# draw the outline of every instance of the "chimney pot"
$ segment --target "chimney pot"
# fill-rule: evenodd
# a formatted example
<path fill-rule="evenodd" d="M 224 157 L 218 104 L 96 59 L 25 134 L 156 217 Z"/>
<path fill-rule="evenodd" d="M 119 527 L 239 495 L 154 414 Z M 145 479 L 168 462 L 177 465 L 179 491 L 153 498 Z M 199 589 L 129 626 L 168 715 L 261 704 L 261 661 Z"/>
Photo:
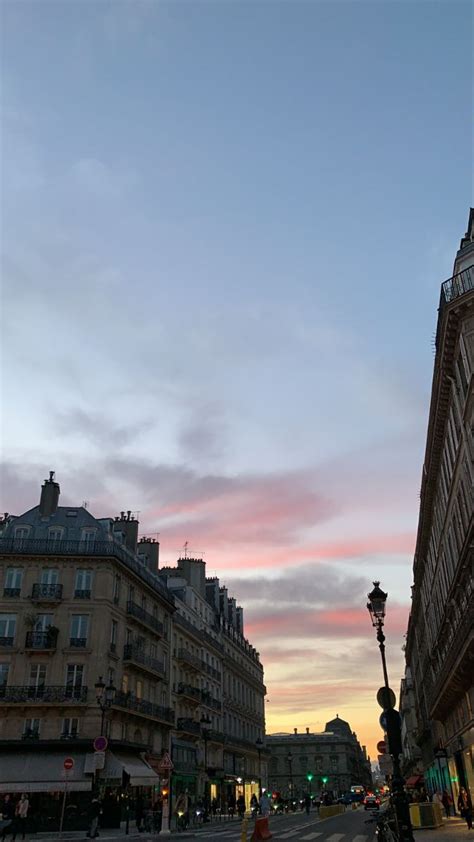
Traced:
<path fill-rule="evenodd" d="M 297 735 L 298 731 L 297 733 L 297 728 L 294 728 L 294 734 Z"/>
<path fill-rule="evenodd" d="M 309 727 L 306 727 L 306 733 L 309 734 L 310 732 L 310 731 Z"/>
<path fill-rule="evenodd" d="M 53 479 L 55 472 L 53 471 L 49 471 L 50 476 L 48 481 L 45 479 L 42 487 L 41 488 L 41 494 L 39 508 L 41 515 L 45 517 L 55 513 L 57 509 L 60 492 L 60 485 Z"/>

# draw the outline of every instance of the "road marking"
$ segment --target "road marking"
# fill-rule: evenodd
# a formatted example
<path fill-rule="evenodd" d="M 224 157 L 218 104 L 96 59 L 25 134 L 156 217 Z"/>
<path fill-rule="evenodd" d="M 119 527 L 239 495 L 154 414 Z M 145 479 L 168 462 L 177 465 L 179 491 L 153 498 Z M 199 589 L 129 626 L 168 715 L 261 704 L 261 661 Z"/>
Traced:
<path fill-rule="evenodd" d="M 343 839 L 346 834 L 342 833 L 335 833 L 328 837 L 327 836 L 326 842 L 339 842 Z"/>
<path fill-rule="evenodd" d="M 352 842 L 367 842 L 368 838 L 368 836 L 366 835 L 358 834 L 353 838 Z"/>
<path fill-rule="evenodd" d="M 276 835 L 276 838 L 281 839 L 288 839 L 300 833 L 301 832 L 301 828 L 297 828 L 289 831 L 285 833 Z"/>
<path fill-rule="evenodd" d="M 302 837 L 301 838 L 302 842 L 304 840 L 313 840 L 322 835 L 321 832 L 313 832 L 315 833 L 310 833 Z"/>

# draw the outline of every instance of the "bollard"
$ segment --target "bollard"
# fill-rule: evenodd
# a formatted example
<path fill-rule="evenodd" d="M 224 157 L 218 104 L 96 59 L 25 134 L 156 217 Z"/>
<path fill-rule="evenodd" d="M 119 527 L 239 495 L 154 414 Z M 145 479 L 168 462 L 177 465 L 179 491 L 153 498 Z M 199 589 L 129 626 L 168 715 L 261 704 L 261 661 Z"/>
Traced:
<path fill-rule="evenodd" d="M 243 818 L 241 826 L 241 842 L 247 842 L 247 826 L 248 822 L 247 818 Z"/>

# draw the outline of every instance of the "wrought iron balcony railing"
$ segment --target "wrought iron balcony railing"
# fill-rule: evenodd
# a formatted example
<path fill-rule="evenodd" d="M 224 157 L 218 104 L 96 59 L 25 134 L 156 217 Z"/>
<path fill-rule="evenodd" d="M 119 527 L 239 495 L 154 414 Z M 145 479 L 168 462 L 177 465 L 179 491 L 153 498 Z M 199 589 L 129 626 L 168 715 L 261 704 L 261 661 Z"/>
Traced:
<path fill-rule="evenodd" d="M 190 652 L 183 648 L 179 648 L 177 652 L 177 656 L 179 660 L 188 665 L 199 671 L 204 670 L 205 666 L 201 659 L 194 655 Z"/>
<path fill-rule="evenodd" d="M 113 705 L 140 713 L 148 716 L 152 716 L 170 724 L 174 724 L 175 716 L 173 709 L 157 705 L 147 700 L 139 699 L 133 694 L 121 692 L 116 693 L 114 700 Z"/>
<path fill-rule="evenodd" d="M 197 736 L 201 736 L 201 728 L 200 723 L 188 718 L 179 718 L 177 722 L 177 730 L 180 732 L 190 734 Z"/>
<path fill-rule="evenodd" d="M 192 699 L 198 702 L 202 701 L 201 700 L 201 690 L 188 684 L 180 683 L 177 690 L 178 694 L 185 696 L 189 699 Z"/>
<path fill-rule="evenodd" d="M 32 601 L 60 601 L 62 598 L 63 584 L 55 584 L 37 583 L 33 585 L 31 597 Z"/>
<path fill-rule="evenodd" d="M 14 637 L 12 636 L 0 636 L 0 647 L 13 647 L 14 641 Z"/>
<path fill-rule="evenodd" d="M 76 687 L 59 685 L 44 685 L 36 686 L 20 685 L 16 686 L 12 685 L 8 686 L 0 686 L 0 699 L 2 702 L 19 703 L 31 702 L 48 703 L 63 703 L 67 702 L 82 703 L 87 702 L 88 692 L 87 686 Z"/>
<path fill-rule="evenodd" d="M 151 628 L 160 635 L 164 635 L 164 624 L 157 618 L 155 616 L 144 609 L 139 605 L 132 601 L 127 601 L 127 613 L 147 626 Z"/>
<path fill-rule="evenodd" d="M 29 728 L 31 729 L 25 729 L 25 730 L 22 735 L 22 740 L 39 740 L 40 737 L 39 730 L 33 729 Z"/>
<path fill-rule="evenodd" d="M 165 673 L 165 666 L 164 662 L 146 654 L 139 646 L 131 644 L 124 645 L 124 661 L 129 661 L 146 669 L 158 674 L 163 677 Z"/>
<path fill-rule="evenodd" d="M 114 556 L 140 577 L 163 598 L 170 604 L 174 604 L 165 586 L 158 576 L 149 571 L 127 548 L 113 541 L 85 541 L 63 540 L 33 539 L 23 539 L 11 537 L 0 538 L 0 555 L 30 555 L 53 556 Z"/>
<path fill-rule="evenodd" d="M 474 265 L 472 265 L 447 280 L 442 284 L 441 293 L 441 306 L 449 303 L 467 293 L 474 290 Z"/>
<path fill-rule="evenodd" d="M 51 633 L 47 631 L 30 631 L 26 633 L 25 649 L 46 650 L 52 650 L 56 649 L 57 641 L 57 633 Z"/>
<path fill-rule="evenodd" d="M 17 588 L 5 587 L 4 586 L 3 593 L 4 598 L 16 598 L 20 597 L 21 592 L 21 588 Z"/>
<path fill-rule="evenodd" d="M 73 648 L 86 648 L 87 644 L 87 638 L 71 637 L 69 641 L 70 647 Z"/>
<path fill-rule="evenodd" d="M 74 598 L 77 599 L 84 599 L 89 600 L 91 597 L 91 590 L 89 589 L 76 589 L 74 592 Z"/>

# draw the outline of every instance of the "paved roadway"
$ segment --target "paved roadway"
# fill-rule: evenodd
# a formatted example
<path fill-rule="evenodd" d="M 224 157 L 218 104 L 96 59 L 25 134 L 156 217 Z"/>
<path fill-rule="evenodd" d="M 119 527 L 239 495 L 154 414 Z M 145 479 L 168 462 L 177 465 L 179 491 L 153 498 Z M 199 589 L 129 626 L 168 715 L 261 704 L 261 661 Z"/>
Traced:
<path fill-rule="evenodd" d="M 291 840 L 291 842 L 372 842 L 374 836 L 375 824 L 365 824 L 365 820 L 372 818 L 370 813 L 360 809 L 356 811 L 348 810 L 343 814 L 319 821 L 316 811 L 309 814 L 301 813 L 272 816 L 269 821 L 270 830 L 275 841 Z M 215 842 L 241 842 L 240 822 L 235 821 L 234 826 L 228 824 L 214 827 L 205 826 L 193 833 L 187 832 L 186 837 L 198 840 L 215 840 Z M 249 820 L 247 837 L 249 841 L 253 828 L 253 821 Z"/>

